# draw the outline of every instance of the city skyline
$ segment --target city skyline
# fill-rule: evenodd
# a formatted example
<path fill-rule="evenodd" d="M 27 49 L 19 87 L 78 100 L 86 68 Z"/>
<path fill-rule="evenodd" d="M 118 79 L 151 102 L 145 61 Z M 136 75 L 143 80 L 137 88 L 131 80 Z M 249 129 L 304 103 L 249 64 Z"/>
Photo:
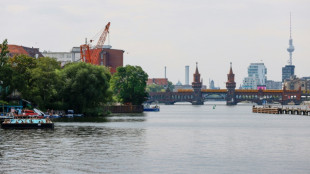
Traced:
<path fill-rule="evenodd" d="M 0 14 L 6 17 L 2 20 L 4 24 L 0 29 L 0 38 L 2 42 L 7 37 L 9 44 L 38 47 L 42 51 L 46 50 L 53 51 L 68 51 L 73 47 L 84 43 L 85 37 L 91 38 L 103 28 L 107 22 L 111 22 L 110 35 L 110 41 L 112 48 L 125 50 L 124 59 L 124 64 L 139 65 L 147 72 L 150 78 L 159 78 L 164 77 L 164 67 L 167 66 L 167 78 L 175 84 L 179 79 L 184 85 L 184 67 L 189 64 L 190 84 L 195 68 L 195 63 L 198 62 L 199 70 L 206 86 L 209 79 L 214 79 L 215 85 L 224 88 L 231 61 L 238 88 L 242 82 L 243 78 L 247 76 L 247 68 L 250 63 L 264 63 L 268 69 L 267 80 L 281 81 L 281 68 L 288 64 L 289 56 L 287 49 L 290 37 L 290 11 L 292 15 L 292 36 L 296 49 L 293 55 L 293 63 L 296 67 L 295 74 L 300 77 L 310 75 L 309 64 L 310 46 L 310 21 L 309 2 L 302 0 L 295 1 L 263 0 L 255 0 L 250 3 L 242 0 L 234 1 L 202 1 L 198 0 L 192 1 L 122 1 L 118 0 L 112 1 L 68 1 L 64 2 L 47 0 L 42 3 L 36 0 L 24 1 L 14 0 L 16 1 L 3 2 L 0 8 Z"/>

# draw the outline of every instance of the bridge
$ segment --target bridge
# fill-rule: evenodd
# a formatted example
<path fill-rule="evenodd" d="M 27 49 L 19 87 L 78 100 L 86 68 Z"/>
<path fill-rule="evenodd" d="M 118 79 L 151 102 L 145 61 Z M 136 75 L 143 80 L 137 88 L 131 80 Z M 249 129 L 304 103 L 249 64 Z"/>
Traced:
<path fill-rule="evenodd" d="M 226 83 L 226 89 L 201 89 L 202 83 L 200 80 L 200 75 L 198 70 L 198 66 L 196 64 L 196 70 L 194 74 L 194 81 L 192 84 L 193 89 L 181 89 L 176 92 L 167 91 L 165 92 L 153 92 L 149 93 L 148 103 L 156 102 L 168 104 L 173 104 L 179 102 L 188 102 L 194 105 L 200 105 L 204 104 L 204 101 L 214 98 L 214 96 L 218 96 L 218 98 L 225 100 L 227 105 L 235 105 L 241 102 L 252 102 L 261 105 L 265 103 L 273 103 L 277 102 L 285 105 L 290 103 L 299 105 L 303 100 L 306 100 L 310 98 L 310 91 L 302 91 L 300 87 L 299 90 L 286 90 L 286 86 L 281 90 L 253 90 L 239 89 L 235 89 L 236 85 L 234 80 L 234 76 L 231 65 L 228 76 L 228 80 Z"/>

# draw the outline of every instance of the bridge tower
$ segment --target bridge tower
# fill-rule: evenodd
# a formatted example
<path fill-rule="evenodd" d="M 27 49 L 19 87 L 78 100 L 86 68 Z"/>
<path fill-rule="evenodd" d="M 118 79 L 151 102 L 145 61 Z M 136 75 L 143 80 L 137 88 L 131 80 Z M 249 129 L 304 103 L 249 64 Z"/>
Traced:
<path fill-rule="evenodd" d="M 193 76 L 192 89 L 193 87 L 194 93 L 194 99 L 193 97 L 192 105 L 203 105 L 204 103 L 201 91 L 202 87 L 202 82 L 200 80 L 200 75 L 198 69 L 198 64 L 196 61 L 196 70 Z"/>
<path fill-rule="evenodd" d="M 235 105 L 237 104 L 236 101 L 235 89 L 236 85 L 234 78 L 235 74 L 233 74 L 232 67 L 232 63 L 230 63 L 230 70 L 228 75 L 227 73 L 228 81 L 226 83 L 227 92 L 226 103 L 228 105 Z"/>

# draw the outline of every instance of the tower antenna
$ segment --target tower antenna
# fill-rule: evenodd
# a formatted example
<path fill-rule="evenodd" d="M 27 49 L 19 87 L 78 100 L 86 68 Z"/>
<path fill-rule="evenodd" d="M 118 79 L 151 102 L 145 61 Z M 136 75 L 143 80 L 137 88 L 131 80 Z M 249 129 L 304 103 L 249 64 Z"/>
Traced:
<path fill-rule="evenodd" d="M 295 50 L 293 44 L 292 34 L 290 33 L 292 33 L 291 28 L 291 11 L 290 14 L 290 32 L 289 47 L 288 46 L 287 50 L 289 53 L 289 59 L 288 64 L 291 65 L 292 65 L 292 54 L 294 51 Z"/>
<path fill-rule="evenodd" d="M 291 11 L 290 13 L 290 39 L 291 37 Z"/>

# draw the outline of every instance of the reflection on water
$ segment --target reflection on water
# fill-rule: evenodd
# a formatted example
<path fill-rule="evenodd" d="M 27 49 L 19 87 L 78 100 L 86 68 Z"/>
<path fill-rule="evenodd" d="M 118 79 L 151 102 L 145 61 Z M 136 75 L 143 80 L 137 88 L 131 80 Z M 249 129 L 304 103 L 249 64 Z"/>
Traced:
<path fill-rule="evenodd" d="M 74 123 L 64 122 L 66 123 L 56 122 L 54 130 L 0 130 L 1 137 L 0 142 L 0 159 L 1 171 L 8 173 L 42 173 L 100 173 L 104 171 L 108 173 L 118 168 L 118 161 L 124 160 L 125 155 L 127 160 L 132 161 L 136 160 L 143 154 L 144 148 L 144 129 L 126 128 L 114 128 L 106 127 L 104 123 Z M 129 120 L 127 117 L 125 120 Z M 117 119 L 121 120 L 122 118 Z"/>
<path fill-rule="evenodd" d="M 106 117 L 67 117 L 55 118 L 54 117 L 53 122 L 99 122 L 97 123 L 104 122 L 134 122 L 145 121 L 145 114 L 143 113 L 139 114 L 111 114 L 110 116 Z"/>
<path fill-rule="evenodd" d="M 228 107 L 220 104 L 213 110 L 213 104 L 201 106 L 182 105 L 162 106 L 160 112 L 153 112 L 136 115 L 116 115 L 105 118 L 84 118 L 61 120 L 55 120 L 55 130 L 0 130 L 0 173 L 118 173 L 225 173 L 309 173 L 310 169 L 310 117 L 303 116 L 256 114 L 251 113 L 251 105 Z"/>

